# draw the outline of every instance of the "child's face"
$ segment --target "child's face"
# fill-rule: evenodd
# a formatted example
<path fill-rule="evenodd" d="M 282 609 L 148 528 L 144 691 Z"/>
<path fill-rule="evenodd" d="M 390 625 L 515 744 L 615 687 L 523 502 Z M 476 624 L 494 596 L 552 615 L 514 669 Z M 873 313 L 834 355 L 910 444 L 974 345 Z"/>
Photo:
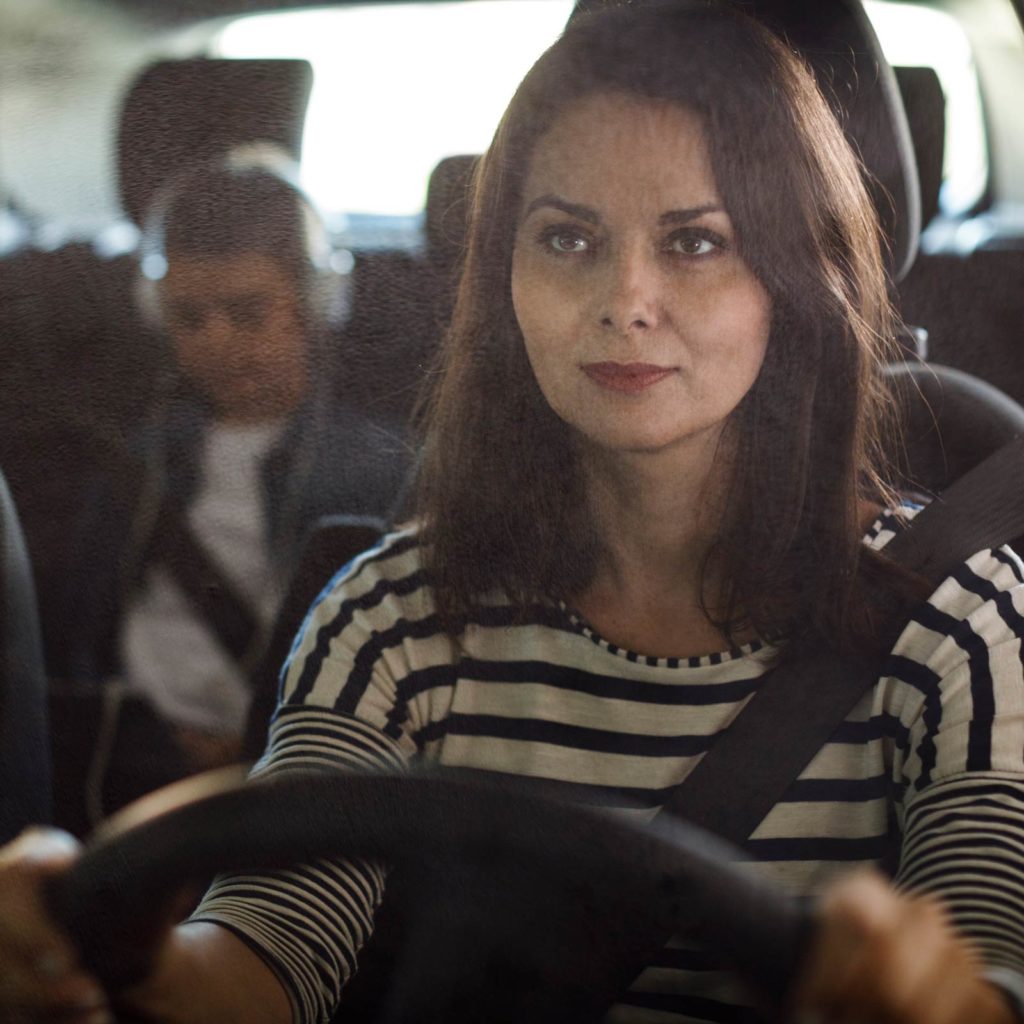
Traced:
<path fill-rule="evenodd" d="M 263 253 L 249 253 L 210 257 L 169 253 L 167 273 L 158 286 L 164 321 L 182 373 L 210 399 L 220 419 L 253 422 L 285 415 L 301 403 L 307 380 L 307 348 L 301 313 L 301 298 L 293 278 L 281 264 Z"/>

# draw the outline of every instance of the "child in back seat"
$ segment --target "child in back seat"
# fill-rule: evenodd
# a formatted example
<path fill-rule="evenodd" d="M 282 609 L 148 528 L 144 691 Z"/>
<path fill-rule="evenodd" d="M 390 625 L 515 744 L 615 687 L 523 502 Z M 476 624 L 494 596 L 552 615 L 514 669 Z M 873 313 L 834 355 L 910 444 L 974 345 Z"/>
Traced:
<path fill-rule="evenodd" d="M 270 148 L 245 147 L 173 175 L 155 197 L 145 225 L 140 261 L 139 300 L 169 341 L 170 366 L 160 404 L 132 439 L 128 472 L 98 480 L 82 523 L 84 555 L 69 577 L 68 669 L 75 679 L 122 679 L 126 693 L 142 696 L 171 728 L 189 770 L 212 766 L 236 758 L 249 701 L 248 676 L 257 661 L 304 531 L 321 515 L 336 512 L 385 516 L 404 476 L 399 431 L 333 399 L 326 326 L 331 304 L 344 297 L 345 281 L 329 270 L 325 230 L 317 212 L 289 176 L 289 166 Z M 127 751 L 115 746 L 115 772 L 125 768 L 127 791 L 110 800 L 114 804 L 167 779 L 148 773 L 147 750 Z"/>

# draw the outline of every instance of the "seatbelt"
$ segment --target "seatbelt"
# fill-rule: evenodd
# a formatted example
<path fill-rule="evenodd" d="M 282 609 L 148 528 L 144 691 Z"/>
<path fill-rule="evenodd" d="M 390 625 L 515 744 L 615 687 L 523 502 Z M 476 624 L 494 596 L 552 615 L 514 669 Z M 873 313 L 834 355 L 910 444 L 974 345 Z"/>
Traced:
<path fill-rule="evenodd" d="M 677 816 L 741 846 L 878 678 L 878 664 L 868 659 L 858 661 L 827 653 L 796 660 L 769 673 L 753 696 L 688 776 L 676 788 L 659 813 Z M 912 522 L 883 548 L 885 555 L 937 584 L 974 553 L 1024 536 L 1024 438 L 1016 438 L 972 469 L 916 515 Z M 644 968 L 651 964 L 672 936 L 649 918 L 638 916 L 635 929 L 608 959 L 599 958 L 592 987 L 608 1005 L 618 1000 Z"/>
<path fill-rule="evenodd" d="M 878 677 L 878 665 L 865 660 L 859 664 L 823 655 L 776 669 L 665 804 L 662 813 L 677 815 L 739 845 L 744 842 Z M 939 580 L 976 552 L 1024 536 L 1024 441 L 1018 439 L 996 452 L 917 514 L 912 523 L 885 546 L 884 552 L 905 567 Z M 671 937 L 654 915 L 639 911 L 630 919 L 629 927 L 590 932 L 588 973 L 574 979 L 581 1003 L 580 1014 L 560 1018 L 564 1024 L 593 1024 L 604 1019 L 608 1007 L 620 999 L 640 972 L 654 961 Z M 392 944 L 401 930 L 402 914 L 385 896 L 389 922 L 374 935 L 377 952 L 346 987 L 346 996 L 335 1019 L 353 1024 L 378 1020 L 380 1001 L 391 988 L 397 956 L 392 945 L 381 955 L 382 932 L 388 932 Z M 529 780 L 543 793 L 549 784 L 537 779 Z M 549 792 L 565 797 L 556 785 Z"/>
<path fill-rule="evenodd" d="M 724 733 L 675 790 L 662 809 L 742 845 L 877 678 L 878 665 L 868 659 L 856 660 L 825 652 L 773 670 Z M 1015 438 L 968 472 L 917 514 L 911 523 L 884 546 L 883 554 L 937 585 L 974 553 L 1024 536 L 1024 438 Z"/>
<path fill-rule="evenodd" d="M 259 619 L 196 536 L 187 521 L 185 509 L 168 501 L 161 512 L 150 548 L 150 556 L 165 567 L 191 603 L 200 620 L 210 627 L 222 647 L 241 668 L 246 681 L 250 682 L 251 661 L 254 655 L 253 646 L 259 635 L 261 627 Z"/>

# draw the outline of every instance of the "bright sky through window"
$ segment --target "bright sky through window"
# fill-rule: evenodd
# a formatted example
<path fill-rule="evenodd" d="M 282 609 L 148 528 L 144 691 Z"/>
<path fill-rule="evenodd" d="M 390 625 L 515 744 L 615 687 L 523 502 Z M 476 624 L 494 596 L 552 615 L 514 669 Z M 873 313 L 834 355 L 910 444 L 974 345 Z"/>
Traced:
<path fill-rule="evenodd" d="M 571 0 L 478 0 L 472 3 L 373 4 L 341 10 L 315 10 L 248 17 L 229 24 L 218 39 L 217 54 L 229 57 L 302 57 L 313 63 L 314 83 L 304 135 L 303 184 L 326 212 L 413 214 L 422 211 L 428 174 L 443 156 L 481 152 L 487 147 L 502 112 L 517 85 L 534 60 L 562 31 L 572 6 Z"/>

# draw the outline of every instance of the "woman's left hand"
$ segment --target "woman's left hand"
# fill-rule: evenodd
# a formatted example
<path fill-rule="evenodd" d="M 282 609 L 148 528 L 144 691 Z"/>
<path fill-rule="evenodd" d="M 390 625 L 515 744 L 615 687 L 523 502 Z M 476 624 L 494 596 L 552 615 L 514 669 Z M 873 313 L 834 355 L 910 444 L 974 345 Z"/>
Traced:
<path fill-rule="evenodd" d="M 831 1024 L 1015 1024 L 1016 1017 L 1002 993 L 983 978 L 980 961 L 965 940 L 957 935 L 942 904 L 935 898 L 899 894 L 879 873 L 862 870 L 842 880 L 829 891 L 822 902 L 820 922 L 807 963 L 796 986 L 792 1015 L 795 1020 L 822 1021 Z"/>

